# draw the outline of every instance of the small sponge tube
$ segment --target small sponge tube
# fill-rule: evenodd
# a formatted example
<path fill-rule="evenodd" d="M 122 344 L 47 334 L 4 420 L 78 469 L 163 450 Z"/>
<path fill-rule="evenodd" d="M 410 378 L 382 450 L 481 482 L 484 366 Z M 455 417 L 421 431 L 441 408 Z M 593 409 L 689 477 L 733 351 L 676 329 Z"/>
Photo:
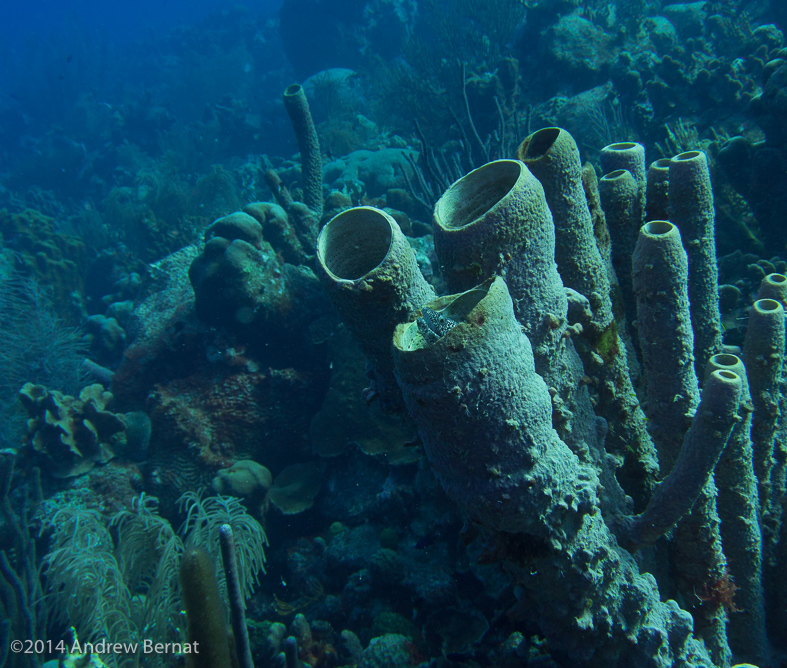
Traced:
<path fill-rule="evenodd" d="M 650 544 L 667 532 L 686 514 L 690 511 L 716 465 L 738 419 L 738 408 L 743 383 L 738 375 L 728 370 L 716 370 L 711 373 L 704 386 L 701 401 L 691 427 L 686 437 L 677 462 L 671 473 L 658 487 L 645 511 L 634 519 L 628 537 L 634 545 Z"/>
<path fill-rule="evenodd" d="M 355 207 L 340 213 L 325 225 L 317 240 L 317 272 L 332 303 L 369 362 L 373 379 L 373 392 L 381 401 L 381 408 L 388 413 L 401 409 L 401 396 L 393 375 L 393 363 L 391 355 L 391 338 L 396 325 L 409 317 L 414 311 L 435 297 L 434 291 L 421 274 L 414 252 L 395 220 L 385 212 L 372 207 Z"/>

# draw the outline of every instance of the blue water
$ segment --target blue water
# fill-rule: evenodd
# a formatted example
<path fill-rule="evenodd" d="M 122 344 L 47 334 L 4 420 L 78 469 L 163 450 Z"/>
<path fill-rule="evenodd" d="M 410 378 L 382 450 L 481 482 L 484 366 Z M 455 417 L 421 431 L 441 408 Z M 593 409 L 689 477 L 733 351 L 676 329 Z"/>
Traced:
<path fill-rule="evenodd" d="M 79 24 L 89 33 L 105 34 L 110 41 L 120 43 L 146 36 L 150 32 L 161 32 L 169 30 L 176 26 L 200 21 L 211 13 L 232 7 L 238 3 L 215 0 L 140 0 L 136 2 L 125 0 L 119 2 L 96 0 L 71 0 L 65 3 L 54 0 L 31 0 L 27 2 L 7 2 L 0 14 L 0 39 L 8 46 L 14 46 L 31 36 L 44 37 L 63 31 L 70 24 Z M 257 13 L 265 13 L 277 11 L 282 0 L 252 0 L 243 4 L 251 11 Z"/>

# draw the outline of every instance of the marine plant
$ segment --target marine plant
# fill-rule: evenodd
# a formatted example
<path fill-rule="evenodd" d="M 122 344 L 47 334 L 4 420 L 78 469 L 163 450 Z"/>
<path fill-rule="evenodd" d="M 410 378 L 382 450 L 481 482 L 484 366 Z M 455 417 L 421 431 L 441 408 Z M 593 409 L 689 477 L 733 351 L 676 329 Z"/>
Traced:
<path fill-rule="evenodd" d="M 265 554 L 264 547 L 268 544 L 266 535 L 259 522 L 246 512 L 239 499 L 231 496 L 212 496 L 202 499 L 196 492 L 186 492 L 179 501 L 182 511 L 186 513 L 186 518 L 179 530 L 180 536 L 186 536 L 186 545 L 201 545 L 218 561 L 220 551 L 219 532 L 223 524 L 230 524 L 236 541 L 241 590 L 248 599 L 259 582 L 259 572 L 265 572 Z M 226 585 L 220 577 L 220 586 L 223 592 Z"/>
<path fill-rule="evenodd" d="M 655 147 L 665 159 L 683 152 L 693 150 L 699 150 L 701 146 L 698 130 L 695 125 L 683 118 L 678 118 L 673 124 L 667 123 L 664 126 L 665 137 L 662 143 L 656 142 Z"/>
<path fill-rule="evenodd" d="M 398 131 L 412 132 L 412 119 L 420 123 L 428 136 L 437 138 L 441 143 L 447 139 L 446 128 L 452 129 L 461 117 L 461 125 L 473 124 L 473 115 L 478 123 L 484 120 L 480 133 L 481 142 L 498 127 L 498 112 L 493 99 L 498 98 L 499 106 L 510 116 L 513 91 L 518 78 L 508 76 L 511 49 L 526 12 L 525 5 L 518 0 L 496 0 L 486 3 L 476 0 L 452 0 L 448 3 L 431 0 L 419 5 L 419 15 L 413 35 L 405 45 L 402 59 L 390 64 L 378 61 L 371 64 L 377 86 L 374 95 L 382 101 L 377 111 L 385 115 Z M 471 126 L 465 130 L 469 135 L 474 131 Z"/>

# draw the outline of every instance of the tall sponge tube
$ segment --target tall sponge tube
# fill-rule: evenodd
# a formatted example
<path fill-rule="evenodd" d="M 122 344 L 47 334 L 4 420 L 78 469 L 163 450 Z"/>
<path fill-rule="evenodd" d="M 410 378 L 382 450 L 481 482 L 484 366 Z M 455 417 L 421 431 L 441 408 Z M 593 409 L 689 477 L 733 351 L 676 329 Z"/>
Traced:
<path fill-rule="evenodd" d="M 721 330 L 718 287 L 718 270 L 715 245 L 715 212 L 709 167 L 705 154 L 699 151 L 688 151 L 673 157 L 669 167 L 669 219 L 680 229 L 687 251 L 689 262 L 689 296 L 691 303 L 692 324 L 694 331 L 696 367 L 698 375 L 702 374 L 709 359 L 721 350 Z"/>
<path fill-rule="evenodd" d="M 613 321 L 609 280 L 604 263 L 594 237 L 593 223 L 582 183 L 582 165 L 578 148 L 571 134 L 560 128 L 544 128 L 528 136 L 517 149 L 517 157 L 522 160 L 541 183 L 554 220 L 556 244 L 555 257 L 561 277 L 565 285 L 585 296 L 590 302 L 593 312 L 592 325 L 595 330 L 605 331 Z"/>
<path fill-rule="evenodd" d="M 301 155 L 303 175 L 304 204 L 312 211 L 318 221 L 321 217 L 323 212 L 322 173 L 322 158 L 317 134 L 304 90 L 300 85 L 294 84 L 287 87 L 283 96 L 284 105 L 293 126 Z"/>
<path fill-rule="evenodd" d="M 771 505 L 770 477 L 773 463 L 774 439 L 780 414 L 780 394 L 785 356 L 785 313 L 781 303 L 775 299 L 757 299 L 750 310 L 747 330 L 743 348 L 743 357 L 748 375 L 754 409 L 752 428 L 752 438 L 754 449 L 754 466 L 760 485 L 761 502 L 769 509 Z"/>
<path fill-rule="evenodd" d="M 582 468 L 576 455 L 561 441 L 552 427 L 551 399 L 546 384 L 536 372 L 531 346 L 515 317 L 507 286 L 501 278 L 494 278 L 472 290 L 433 301 L 429 306 L 456 325 L 432 344 L 424 338 L 418 322 L 400 324 L 394 332 L 393 345 L 396 372 L 408 410 L 417 423 L 430 462 L 449 496 L 472 518 L 499 531 L 535 533 L 549 537 L 549 524 L 560 525 L 562 514 L 578 516 L 576 508 L 590 508 L 595 501 L 595 477 L 588 472 L 584 479 L 576 475 Z"/>
<path fill-rule="evenodd" d="M 688 262 L 677 227 L 668 221 L 652 221 L 641 227 L 633 258 L 632 276 L 637 305 L 638 330 L 647 382 L 647 414 L 650 420 L 663 474 L 667 474 L 677 458 L 691 420 L 691 415 L 699 402 L 698 380 L 694 368 L 694 343 L 688 294 Z"/>
<path fill-rule="evenodd" d="M 658 488 L 644 513 L 636 518 L 630 533 L 631 541 L 636 544 L 651 543 L 671 529 L 691 509 L 716 465 L 738 419 L 738 408 L 742 386 L 741 378 L 730 370 L 715 370 L 706 380 L 701 401 L 674 468 Z"/>

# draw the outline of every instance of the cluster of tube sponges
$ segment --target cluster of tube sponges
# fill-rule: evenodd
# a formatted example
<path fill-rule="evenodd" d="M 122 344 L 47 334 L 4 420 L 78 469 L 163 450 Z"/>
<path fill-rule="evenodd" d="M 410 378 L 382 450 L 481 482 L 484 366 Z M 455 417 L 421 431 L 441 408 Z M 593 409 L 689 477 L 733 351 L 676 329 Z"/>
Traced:
<path fill-rule="evenodd" d="M 332 301 L 368 359 L 372 381 L 368 397 L 379 397 L 388 410 L 406 409 L 415 420 L 429 461 L 445 490 L 469 519 L 484 528 L 499 550 L 557 656 L 574 666 L 726 666 L 734 659 L 764 662 L 768 656 L 762 583 L 764 549 L 776 549 L 783 482 L 772 465 L 784 352 L 784 285 L 772 276 L 752 310 L 742 359 L 722 348 L 710 178 L 705 154 L 694 151 L 645 167 L 644 148 L 632 143 L 611 145 L 602 152 L 603 178 L 581 163 L 575 142 L 566 131 L 548 127 L 524 140 L 514 160 L 499 160 L 480 167 L 452 185 L 434 207 L 434 240 L 443 278 L 451 294 L 439 298 L 419 272 L 414 253 L 393 219 L 382 211 L 365 206 L 342 212 L 325 225 L 316 243 L 318 273 Z M 660 554 L 687 575 L 682 580 L 640 568 Z M 738 591 L 730 614 L 711 600 L 732 576 Z M 691 586 L 702 605 L 661 600 L 657 578 L 679 597 Z M 641 363 L 646 402 L 640 403 L 629 371 Z M 765 514 L 770 518 L 773 545 L 764 547 L 760 529 Z"/>

